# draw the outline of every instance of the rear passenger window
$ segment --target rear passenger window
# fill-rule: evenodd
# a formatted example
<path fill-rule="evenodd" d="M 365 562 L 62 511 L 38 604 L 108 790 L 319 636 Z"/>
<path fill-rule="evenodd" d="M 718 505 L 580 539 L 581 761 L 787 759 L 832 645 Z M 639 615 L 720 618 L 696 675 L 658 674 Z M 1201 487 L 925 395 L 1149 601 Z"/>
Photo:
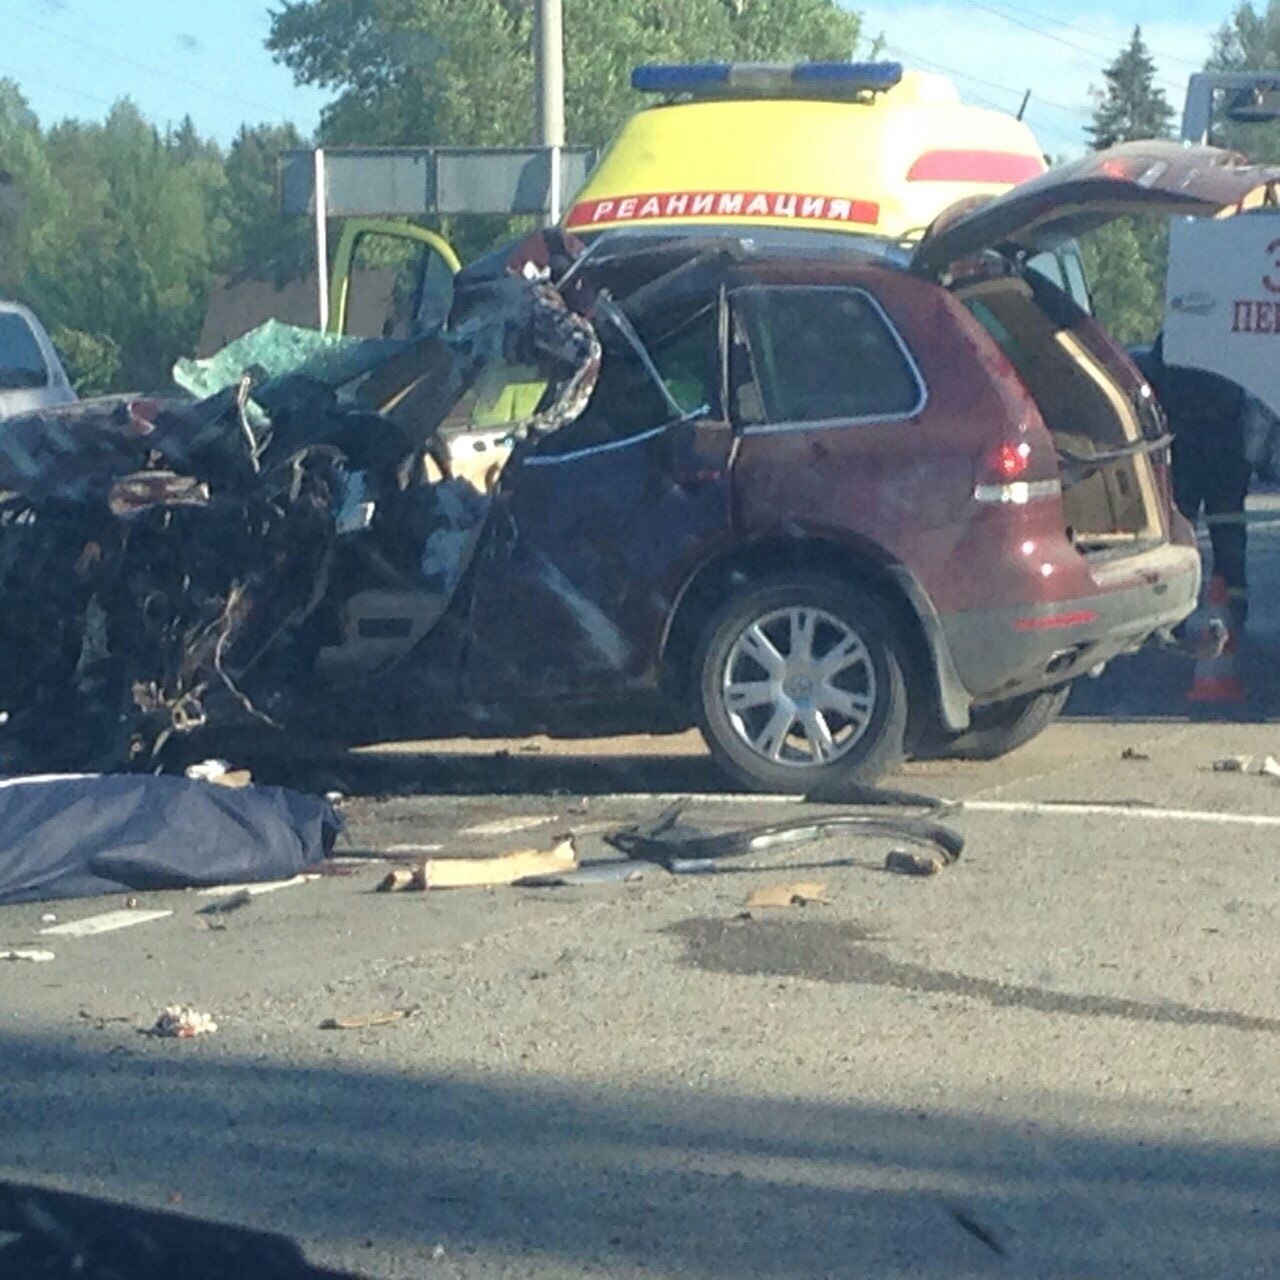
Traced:
<path fill-rule="evenodd" d="M 735 398 L 743 425 L 839 421 L 906 416 L 918 411 L 925 393 L 919 377 L 879 306 L 864 291 L 825 287 L 749 287 L 733 295 L 745 330 L 754 386 L 735 376 Z"/>
<path fill-rule="evenodd" d="M 7 312 L 0 315 L 0 389 L 27 389 L 48 386 L 49 374 L 43 354 L 30 327 L 20 314 Z"/>

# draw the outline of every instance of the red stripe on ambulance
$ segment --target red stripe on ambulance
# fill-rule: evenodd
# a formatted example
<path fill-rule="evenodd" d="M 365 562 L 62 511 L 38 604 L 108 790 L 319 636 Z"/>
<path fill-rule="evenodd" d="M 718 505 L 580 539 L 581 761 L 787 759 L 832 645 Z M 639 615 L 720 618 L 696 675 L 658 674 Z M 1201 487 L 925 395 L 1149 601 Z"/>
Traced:
<path fill-rule="evenodd" d="M 597 223 L 640 222 L 657 219 L 759 218 L 851 223 L 873 225 L 879 221 L 880 207 L 876 202 L 820 195 L 746 191 L 696 191 L 655 193 L 584 202 L 575 206 L 567 217 L 566 226 L 572 228 L 588 227 Z"/>
<path fill-rule="evenodd" d="M 1044 173 L 1046 166 L 1037 156 L 989 150 L 932 150 L 924 153 L 915 160 L 907 174 L 907 181 L 931 181 L 1015 184 Z"/>

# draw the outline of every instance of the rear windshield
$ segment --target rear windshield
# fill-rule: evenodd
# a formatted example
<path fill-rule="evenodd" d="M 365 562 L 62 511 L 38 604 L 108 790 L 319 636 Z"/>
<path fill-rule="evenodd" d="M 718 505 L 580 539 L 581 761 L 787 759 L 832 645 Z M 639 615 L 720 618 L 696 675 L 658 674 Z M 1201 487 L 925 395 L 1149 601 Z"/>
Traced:
<path fill-rule="evenodd" d="M 21 315 L 12 312 L 0 313 L 0 389 L 40 388 L 48 385 L 50 380 L 44 356 L 29 325 Z"/>

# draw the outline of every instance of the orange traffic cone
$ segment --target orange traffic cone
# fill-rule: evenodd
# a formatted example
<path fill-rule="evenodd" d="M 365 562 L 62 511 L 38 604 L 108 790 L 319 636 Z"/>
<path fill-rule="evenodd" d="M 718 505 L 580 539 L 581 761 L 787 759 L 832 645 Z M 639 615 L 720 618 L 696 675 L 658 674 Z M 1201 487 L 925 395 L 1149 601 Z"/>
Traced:
<path fill-rule="evenodd" d="M 1236 648 L 1237 636 L 1231 629 L 1229 611 L 1229 592 L 1224 578 L 1216 573 L 1210 580 L 1207 595 L 1208 614 L 1200 629 L 1201 637 L 1197 644 L 1198 653 L 1192 685 L 1186 696 L 1187 701 L 1198 703 L 1239 703 L 1247 700 L 1247 691 L 1240 673 Z"/>

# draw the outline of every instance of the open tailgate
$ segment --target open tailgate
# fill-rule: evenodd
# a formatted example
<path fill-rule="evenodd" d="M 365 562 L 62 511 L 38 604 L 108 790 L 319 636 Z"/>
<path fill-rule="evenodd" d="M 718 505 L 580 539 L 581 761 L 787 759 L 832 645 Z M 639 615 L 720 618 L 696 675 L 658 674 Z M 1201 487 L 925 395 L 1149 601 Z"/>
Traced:
<path fill-rule="evenodd" d="M 1214 216 L 1275 201 L 1274 183 L 1280 182 L 1280 168 L 1252 166 L 1239 153 L 1163 140 L 1125 143 L 1063 165 L 992 198 L 972 198 L 951 207 L 937 219 L 915 249 L 912 265 L 924 274 L 940 274 L 956 262 L 987 249 L 1002 248 L 1039 252 L 1127 214 Z"/>

